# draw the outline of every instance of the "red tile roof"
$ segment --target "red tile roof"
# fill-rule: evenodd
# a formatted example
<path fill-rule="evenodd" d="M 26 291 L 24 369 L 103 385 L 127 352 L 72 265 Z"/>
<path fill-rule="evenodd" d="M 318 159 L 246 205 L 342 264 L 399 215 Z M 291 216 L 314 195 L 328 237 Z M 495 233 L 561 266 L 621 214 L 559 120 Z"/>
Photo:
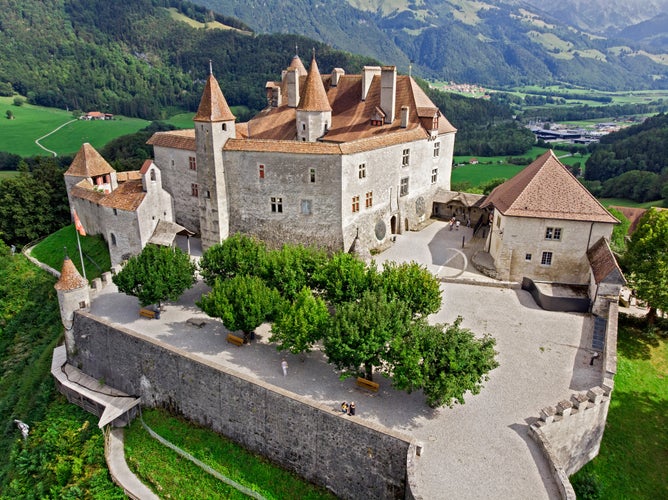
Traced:
<path fill-rule="evenodd" d="M 307 74 L 306 68 L 301 60 L 298 55 L 295 55 L 292 60 L 289 66 L 289 69 L 296 69 L 298 73 L 299 76 L 306 76 Z"/>
<path fill-rule="evenodd" d="M 512 178 L 494 189 L 483 204 L 483 207 L 492 206 L 506 216 L 529 217 L 614 223 L 618 222 L 564 166 L 551 150 L 544 154 Z"/>
<path fill-rule="evenodd" d="M 157 146 L 192 151 L 196 151 L 195 130 L 193 129 L 187 129 L 185 130 L 177 130 L 165 132 L 156 132 L 147 142 L 147 144 Z"/>
<path fill-rule="evenodd" d="M 626 284 L 626 281 L 620 268 L 605 238 L 601 237 L 587 252 L 587 256 L 591 266 L 595 281 L 598 284 L 604 281 L 611 283 Z"/>
<path fill-rule="evenodd" d="M 135 211 L 140 205 L 146 194 L 143 190 L 143 186 L 141 180 L 131 180 L 119 185 L 117 189 L 106 195 L 99 201 L 99 205 L 107 207 L 114 208 L 126 211 Z"/>
<path fill-rule="evenodd" d="M 232 113 L 225 99 L 218 83 L 213 74 L 210 74 L 207 80 L 201 100 L 196 114 L 193 121 L 216 122 L 235 120 L 235 116 Z"/>
<path fill-rule="evenodd" d="M 78 271 L 69 257 L 65 257 L 62 268 L 60 277 L 54 287 L 57 290 L 69 291 L 81 288 L 88 285 L 88 283 L 81 275 Z"/>
<path fill-rule="evenodd" d="M 82 177 L 92 177 L 107 174 L 115 171 L 101 155 L 88 143 L 84 143 L 81 147 L 65 174 L 66 175 Z"/>
<path fill-rule="evenodd" d="M 139 172 L 140 172 L 140 174 L 144 175 L 146 174 L 153 163 L 154 162 L 150 159 L 147 159 L 142 165 Z"/>
<path fill-rule="evenodd" d="M 82 199 L 90 201 L 97 204 L 101 199 L 105 196 L 103 192 L 96 190 L 94 185 L 87 179 L 84 179 L 74 186 L 73 186 L 70 192 L 71 196 Z"/>
<path fill-rule="evenodd" d="M 327 94 L 319 71 L 315 57 L 313 57 L 306 79 L 305 86 L 298 107 L 299 110 L 307 111 L 328 112 L 332 110 L 328 100 Z"/>

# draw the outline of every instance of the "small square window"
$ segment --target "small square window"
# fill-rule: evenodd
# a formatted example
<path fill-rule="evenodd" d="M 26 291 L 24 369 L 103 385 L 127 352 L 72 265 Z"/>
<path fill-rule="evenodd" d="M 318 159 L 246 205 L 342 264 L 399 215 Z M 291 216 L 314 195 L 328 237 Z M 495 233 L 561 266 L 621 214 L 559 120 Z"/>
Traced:
<path fill-rule="evenodd" d="M 531 261 L 532 259 L 532 254 L 530 253 L 526 253 L 525 256 L 525 260 L 527 261 Z"/>
<path fill-rule="evenodd" d="M 366 178 L 366 165 L 365 163 L 361 163 L 358 167 L 358 177 L 359 179 L 363 179 Z"/>
<path fill-rule="evenodd" d="M 312 213 L 312 200 L 301 200 L 301 213 L 304 215 L 311 215 Z"/>
<path fill-rule="evenodd" d="M 309 172 L 310 176 L 310 181 L 311 183 L 315 183 L 316 181 L 316 169 L 314 168 L 310 168 Z"/>
<path fill-rule="evenodd" d="M 373 206 L 373 193 L 371 192 L 367 192 L 366 195 L 365 204 L 366 208 L 369 208 Z"/>
<path fill-rule="evenodd" d="M 359 212 L 360 208 L 360 196 L 353 196 L 352 199 L 352 212 L 354 213 Z"/>
<path fill-rule="evenodd" d="M 433 157 L 436 158 L 440 156 L 440 142 L 435 142 L 434 144 Z"/>
<path fill-rule="evenodd" d="M 560 240 L 561 236 L 561 228 L 559 228 L 547 227 L 546 230 L 545 235 L 545 239 Z"/>
<path fill-rule="evenodd" d="M 265 177 L 265 166 L 264 164 L 260 164 L 258 168 L 259 168 L 259 177 L 260 179 L 264 179 Z"/>
<path fill-rule="evenodd" d="M 280 197 L 271 197 L 271 212 L 274 213 L 282 213 L 283 211 L 282 198 Z"/>
<path fill-rule="evenodd" d="M 433 168 L 431 174 L 431 183 L 434 184 L 437 182 L 438 176 L 438 170 L 437 168 Z"/>
<path fill-rule="evenodd" d="M 400 190 L 400 196 L 405 196 L 408 194 L 409 190 L 409 177 L 405 177 L 401 179 Z"/>
<path fill-rule="evenodd" d="M 410 149 L 403 149 L 402 156 L 402 166 L 405 167 L 409 165 L 410 161 Z"/>
<path fill-rule="evenodd" d="M 550 266 L 551 266 L 552 262 L 552 252 L 543 252 L 542 254 L 541 261 L 541 265 Z"/>
<path fill-rule="evenodd" d="M 198 185 L 199 184 L 193 183 L 191 185 L 191 195 L 194 197 L 198 197 Z"/>
<path fill-rule="evenodd" d="M 192 157 L 192 156 L 188 158 L 189 162 L 189 169 L 193 171 L 196 171 L 196 157 Z"/>

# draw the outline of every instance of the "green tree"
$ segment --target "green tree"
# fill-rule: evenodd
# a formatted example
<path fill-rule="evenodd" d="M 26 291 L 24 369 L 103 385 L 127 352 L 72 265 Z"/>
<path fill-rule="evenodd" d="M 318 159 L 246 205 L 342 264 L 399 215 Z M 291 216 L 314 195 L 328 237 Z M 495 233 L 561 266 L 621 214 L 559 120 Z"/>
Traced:
<path fill-rule="evenodd" d="M 219 279 L 225 280 L 240 275 L 248 275 L 263 276 L 267 253 L 265 245 L 258 240 L 249 236 L 238 233 L 229 237 L 224 241 L 209 248 L 204 254 L 200 262 L 201 273 L 205 282 L 211 286 Z"/>
<path fill-rule="evenodd" d="M 285 245 L 280 249 L 268 252 L 263 276 L 268 286 L 275 288 L 288 300 L 294 300 L 304 287 L 313 287 L 313 274 L 328 260 L 324 251 L 311 247 L 306 247 L 299 245 Z"/>
<path fill-rule="evenodd" d="M 12 111 L 11 110 L 7 110 L 6 113 L 6 118 L 10 120 L 12 120 L 14 119 L 14 115 Z"/>
<path fill-rule="evenodd" d="M 359 375 L 362 369 L 365 378 L 372 381 L 374 368 L 387 369 L 385 363 L 390 343 L 393 339 L 404 336 L 409 327 L 411 316 L 411 312 L 402 301 L 388 301 L 383 292 L 365 291 L 358 301 L 339 304 L 328 326 L 324 341 L 325 352 L 330 362 L 343 371 L 342 376 L 346 377 Z"/>
<path fill-rule="evenodd" d="M 168 300 L 175 301 L 189 288 L 195 283 L 195 265 L 186 253 L 177 248 L 160 246 L 149 244 L 144 248 L 140 254 L 130 258 L 122 270 L 112 278 L 113 281 L 121 292 L 137 297 L 141 306 L 157 303 L 159 307 L 161 302 Z"/>
<path fill-rule="evenodd" d="M 310 351 L 314 343 L 320 340 L 324 335 L 324 331 L 330 317 L 326 304 L 321 298 L 315 297 L 310 289 L 304 287 L 297 295 L 294 301 L 286 304 L 278 314 L 272 326 L 270 341 L 278 343 L 277 350 L 289 350 L 292 354 L 297 354 Z"/>
<path fill-rule="evenodd" d="M 24 103 L 25 102 L 23 97 L 17 96 L 15 96 L 13 100 L 13 104 L 18 107 L 22 106 Z"/>
<path fill-rule="evenodd" d="M 369 276 L 367 272 L 367 266 L 361 261 L 352 255 L 344 252 L 338 252 L 315 272 L 314 281 L 318 287 L 325 291 L 326 297 L 331 303 L 336 304 L 357 300 L 362 296 L 363 292 L 369 290 Z"/>
<path fill-rule="evenodd" d="M 651 208 L 643 216 L 640 220 L 637 228 L 632 235 L 623 261 L 628 272 L 627 277 L 634 289 L 637 296 L 649 304 L 649 310 L 647 316 L 648 322 L 653 323 L 656 317 L 657 309 L 668 312 L 668 211 Z"/>
<path fill-rule="evenodd" d="M 460 316 L 452 325 L 430 325 L 423 321 L 415 322 L 404 337 L 397 337 L 391 345 L 391 350 L 388 356 L 393 367 L 393 384 L 396 388 L 409 391 L 421 389 L 425 394 L 428 405 L 434 408 L 445 405 L 451 406 L 455 403 L 464 404 L 464 396 L 467 391 L 478 395 L 484 381 L 488 380 L 488 372 L 499 366 L 495 358 L 495 341 L 489 334 L 477 339 L 471 331 L 460 327 L 462 319 Z"/>
<path fill-rule="evenodd" d="M 437 312 L 441 306 L 441 292 L 439 282 L 425 267 L 415 262 L 397 264 L 393 262 L 386 262 L 379 277 L 380 285 L 389 301 L 395 300 L 404 302 L 414 317 L 425 317 L 430 314 Z"/>
<path fill-rule="evenodd" d="M 252 331 L 266 321 L 272 319 L 275 312 L 280 306 L 281 298 L 277 291 L 269 288 L 261 278 L 254 276 L 239 275 L 226 280 L 217 279 L 211 291 L 200 299 L 196 304 L 210 316 L 220 318 L 228 329 L 232 331 L 243 331 L 246 340 Z"/>

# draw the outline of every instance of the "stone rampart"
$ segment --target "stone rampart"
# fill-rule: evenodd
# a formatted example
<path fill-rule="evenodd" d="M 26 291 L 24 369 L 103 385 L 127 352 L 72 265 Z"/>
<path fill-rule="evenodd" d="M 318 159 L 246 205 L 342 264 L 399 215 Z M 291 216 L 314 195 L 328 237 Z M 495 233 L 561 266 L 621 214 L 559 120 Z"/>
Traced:
<path fill-rule="evenodd" d="M 410 438 L 387 428 L 345 416 L 335 409 L 315 403 L 277 387 L 251 378 L 230 369 L 224 369 L 177 348 L 165 345 L 137 333 L 103 321 L 85 312 L 78 312 L 75 317 L 74 330 L 75 348 L 69 362 L 91 376 L 127 393 L 141 396 L 144 405 L 167 407 L 222 434 L 313 482 L 327 488 L 341 498 L 420 498 L 411 491 L 407 481 L 408 464 L 413 462 L 417 448 Z"/>

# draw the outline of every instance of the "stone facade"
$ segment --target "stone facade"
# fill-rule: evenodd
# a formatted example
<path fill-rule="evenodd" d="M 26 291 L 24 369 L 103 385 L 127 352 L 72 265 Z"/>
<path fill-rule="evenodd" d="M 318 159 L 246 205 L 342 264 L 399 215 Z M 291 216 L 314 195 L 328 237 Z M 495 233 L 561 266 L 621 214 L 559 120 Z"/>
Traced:
<path fill-rule="evenodd" d="M 275 386 L 251 379 L 234 371 L 220 368 L 181 350 L 160 343 L 136 333 L 102 321 L 87 313 L 76 313 L 74 331 L 76 348 L 68 357 L 68 362 L 96 379 L 104 379 L 107 384 L 132 395 L 140 396 L 144 405 L 166 407 L 216 431 L 295 472 L 306 479 L 325 487 L 341 498 L 367 498 L 390 499 L 413 498 L 407 482 L 407 464 L 414 459 L 416 448 L 409 438 L 387 428 L 348 418 L 337 410 L 317 404 Z"/>

